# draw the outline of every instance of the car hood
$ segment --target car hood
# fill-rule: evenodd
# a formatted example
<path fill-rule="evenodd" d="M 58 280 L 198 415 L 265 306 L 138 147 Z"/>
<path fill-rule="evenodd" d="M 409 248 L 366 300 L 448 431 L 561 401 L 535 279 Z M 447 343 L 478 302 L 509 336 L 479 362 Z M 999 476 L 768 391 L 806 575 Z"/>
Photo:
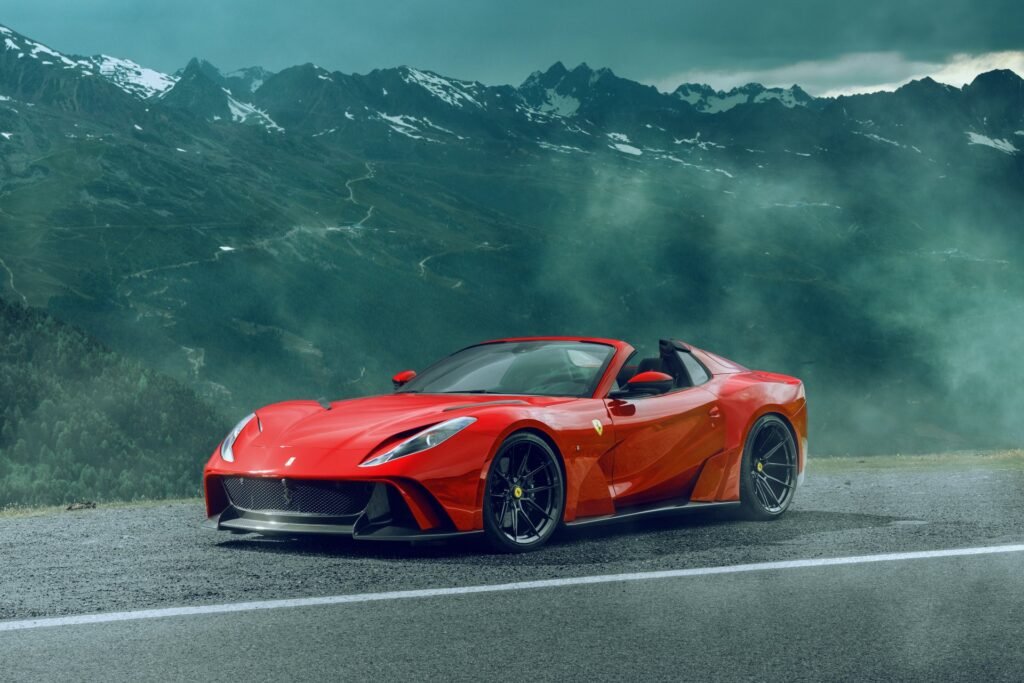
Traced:
<path fill-rule="evenodd" d="M 246 444 L 246 449 L 262 449 L 274 451 L 300 449 L 304 452 L 319 451 L 356 451 L 364 455 L 396 435 L 414 432 L 445 420 L 486 411 L 519 406 L 523 408 L 544 407 L 572 400 L 563 398 L 506 395 L 397 393 L 393 394 L 333 402 L 329 408 L 314 401 L 296 401 L 271 405 L 255 411 L 263 430 Z"/>

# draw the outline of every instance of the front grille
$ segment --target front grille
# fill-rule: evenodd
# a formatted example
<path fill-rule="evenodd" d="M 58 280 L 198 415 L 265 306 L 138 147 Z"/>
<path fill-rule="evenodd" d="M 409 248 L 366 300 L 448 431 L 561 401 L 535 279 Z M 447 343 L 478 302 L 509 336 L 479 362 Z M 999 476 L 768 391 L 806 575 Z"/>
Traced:
<path fill-rule="evenodd" d="M 364 510 L 370 498 L 374 485 L 366 483 L 247 477 L 224 477 L 223 482 L 224 488 L 233 506 L 243 511 L 267 513 L 286 513 L 336 517 L 354 515 Z"/>

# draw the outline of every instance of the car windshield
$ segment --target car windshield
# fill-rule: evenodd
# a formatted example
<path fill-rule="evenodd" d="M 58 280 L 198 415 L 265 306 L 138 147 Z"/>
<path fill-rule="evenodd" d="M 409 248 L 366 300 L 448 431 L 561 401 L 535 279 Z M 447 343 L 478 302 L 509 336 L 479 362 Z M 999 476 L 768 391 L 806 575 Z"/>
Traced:
<path fill-rule="evenodd" d="M 403 387 L 401 392 L 430 393 L 482 393 L 585 397 L 591 395 L 614 351 L 613 347 L 595 343 L 567 341 L 525 341 L 489 343 L 467 348 L 456 353 L 430 367 Z"/>

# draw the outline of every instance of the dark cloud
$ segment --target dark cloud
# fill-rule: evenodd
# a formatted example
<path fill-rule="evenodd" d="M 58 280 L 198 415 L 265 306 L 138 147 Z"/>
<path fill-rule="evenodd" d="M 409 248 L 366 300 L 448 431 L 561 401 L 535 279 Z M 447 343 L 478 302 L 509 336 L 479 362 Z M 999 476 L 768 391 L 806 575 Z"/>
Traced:
<path fill-rule="evenodd" d="M 0 22 L 66 52 L 116 54 L 168 72 L 179 68 L 193 55 L 203 56 L 226 69 L 257 64 L 273 69 L 310 61 L 331 69 L 361 73 L 377 67 L 410 64 L 489 83 L 518 83 L 530 72 L 558 60 L 605 66 L 633 79 L 661 82 L 677 73 L 768 70 L 796 62 L 827 60 L 851 53 L 896 51 L 911 61 L 941 62 L 954 54 L 1024 49 L 1024 4 L 1018 0 L 992 0 L 981 3 L 958 0 L 876 0 L 853 2 L 735 0 L 718 2 L 670 0 L 641 2 L 520 0 L 514 3 L 461 0 L 358 2 L 299 0 L 176 0 L 81 0 L 19 0 L 0 3 Z"/>

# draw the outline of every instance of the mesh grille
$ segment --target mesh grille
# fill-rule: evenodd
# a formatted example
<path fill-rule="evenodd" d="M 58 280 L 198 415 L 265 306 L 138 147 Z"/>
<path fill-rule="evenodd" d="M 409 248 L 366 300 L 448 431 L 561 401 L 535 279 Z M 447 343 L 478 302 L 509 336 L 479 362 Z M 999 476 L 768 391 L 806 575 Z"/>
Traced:
<path fill-rule="evenodd" d="M 239 509 L 252 512 L 272 512 L 306 514 L 333 517 L 357 514 L 365 509 L 373 489 L 373 484 L 350 482 L 328 482 L 288 479 L 240 477 L 224 477 L 223 482 L 225 490 L 232 504 Z"/>

